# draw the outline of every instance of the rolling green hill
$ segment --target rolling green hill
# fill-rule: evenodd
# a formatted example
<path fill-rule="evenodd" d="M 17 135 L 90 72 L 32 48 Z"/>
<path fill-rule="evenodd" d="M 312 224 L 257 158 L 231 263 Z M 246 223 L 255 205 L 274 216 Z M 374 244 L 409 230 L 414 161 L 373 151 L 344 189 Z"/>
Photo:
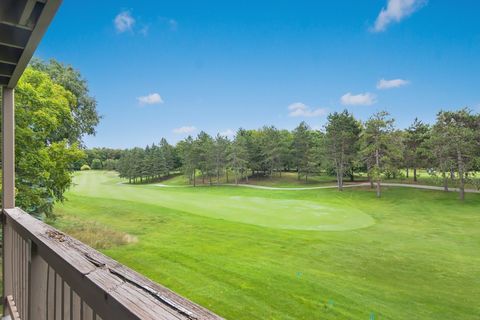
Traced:
<path fill-rule="evenodd" d="M 103 252 L 160 283 L 229 319 L 369 319 L 373 313 L 376 319 L 478 319 L 480 294 L 480 195 L 469 194 L 465 203 L 458 202 L 456 194 L 403 188 L 386 188 L 382 198 L 378 200 L 369 188 L 346 189 L 343 193 L 330 189 L 293 191 L 283 190 L 261 190 L 238 187 L 162 187 L 154 185 L 125 185 L 113 172 L 80 172 L 75 178 L 76 186 L 67 193 L 68 201 L 56 208 L 56 226 L 100 248 Z"/>

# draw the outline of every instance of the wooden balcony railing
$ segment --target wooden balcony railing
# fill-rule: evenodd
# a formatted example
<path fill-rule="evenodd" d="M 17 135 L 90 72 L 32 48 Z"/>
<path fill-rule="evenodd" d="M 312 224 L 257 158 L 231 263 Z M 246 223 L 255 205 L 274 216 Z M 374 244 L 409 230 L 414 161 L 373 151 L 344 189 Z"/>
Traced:
<path fill-rule="evenodd" d="M 4 210 L 4 246 L 5 262 L 4 269 L 5 301 L 12 319 L 31 320 L 97 320 L 150 319 L 154 320 L 205 319 L 221 319 L 220 317 L 163 287 L 65 234 L 25 213 L 20 208 Z"/>

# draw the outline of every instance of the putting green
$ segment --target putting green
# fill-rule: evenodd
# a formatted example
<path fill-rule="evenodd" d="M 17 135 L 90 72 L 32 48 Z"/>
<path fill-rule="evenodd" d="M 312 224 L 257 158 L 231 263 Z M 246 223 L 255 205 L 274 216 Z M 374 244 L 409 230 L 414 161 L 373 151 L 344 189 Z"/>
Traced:
<path fill-rule="evenodd" d="M 364 228 L 370 226 L 375 223 L 374 219 L 368 214 L 351 206 L 336 206 L 325 203 L 303 200 L 282 199 L 267 197 L 259 197 L 266 192 L 259 190 L 249 191 L 246 196 L 243 188 L 230 187 L 164 188 L 156 186 L 137 186 L 119 183 L 119 179 L 114 174 L 101 174 L 101 183 L 99 183 L 99 175 L 94 172 L 88 172 L 77 176 L 75 180 L 77 184 L 74 189 L 75 192 L 90 196 L 143 202 L 208 217 L 272 228 L 296 230 L 341 231 Z M 223 192 L 211 192 L 211 189 L 219 189 Z"/>
<path fill-rule="evenodd" d="M 206 216 L 267 227 L 283 229 L 333 231 L 357 229 L 372 225 L 375 221 L 369 215 L 354 209 L 344 210 L 322 205 L 311 201 L 270 199 L 261 197 L 235 196 L 228 197 L 219 197 L 208 202 L 200 202 L 195 204 L 196 210 L 191 212 Z M 175 207 L 171 201 L 164 205 Z"/>

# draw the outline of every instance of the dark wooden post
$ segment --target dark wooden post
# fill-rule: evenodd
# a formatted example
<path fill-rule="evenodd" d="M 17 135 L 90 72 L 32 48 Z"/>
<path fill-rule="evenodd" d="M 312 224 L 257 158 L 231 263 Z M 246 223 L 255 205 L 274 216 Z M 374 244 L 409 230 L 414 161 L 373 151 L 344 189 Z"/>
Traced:
<path fill-rule="evenodd" d="M 3 278 L 2 299 L 4 307 L 3 310 L 5 316 L 7 310 L 6 297 L 11 294 L 11 274 L 7 274 L 10 269 L 7 266 L 9 261 L 6 258 L 7 254 L 12 252 L 11 243 L 5 240 L 8 234 L 6 231 L 4 209 L 10 209 L 15 207 L 15 152 L 14 148 L 15 140 L 14 127 L 15 129 L 14 110 L 14 89 L 3 87 L 2 90 L 2 230 L 3 234 L 2 241 L 2 259 L 3 267 L 2 272 Z"/>

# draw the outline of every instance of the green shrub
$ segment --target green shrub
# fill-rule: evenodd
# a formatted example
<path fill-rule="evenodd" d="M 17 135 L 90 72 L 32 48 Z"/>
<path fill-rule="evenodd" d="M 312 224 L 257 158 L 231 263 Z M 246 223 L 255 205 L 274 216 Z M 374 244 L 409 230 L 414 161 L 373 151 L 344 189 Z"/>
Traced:
<path fill-rule="evenodd" d="M 99 170 L 103 168 L 102 163 L 100 159 L 93 159 L 91 164 L 91 168 L 94 170 Z"/>
<path fill-rule="evenodd" d="M 89 166 L 86 164 L 85 164 L 81 166 L 80 170 L 82 171 L 86 171 L 91 170 L 90 166 Z"/>
<path fill-rule="evenodd" d="M 112 170 L 116 170 L 117 164 L 117 160 L 111 159 L 107 159 L 104 164 L 104 169 L 114 171 Z"/>

